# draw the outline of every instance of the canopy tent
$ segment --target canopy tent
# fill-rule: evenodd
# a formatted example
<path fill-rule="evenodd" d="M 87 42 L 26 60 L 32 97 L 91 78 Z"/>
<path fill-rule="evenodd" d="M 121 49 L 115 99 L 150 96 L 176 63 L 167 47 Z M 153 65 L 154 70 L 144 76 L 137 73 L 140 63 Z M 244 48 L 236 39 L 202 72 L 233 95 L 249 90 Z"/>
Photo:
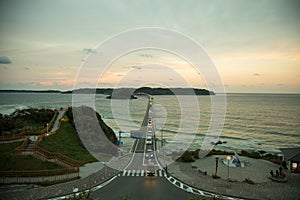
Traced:
<path fill-rule="evenodd" d="M 230 158 L 230 160 L 225 159 L 227 158 L 222 159 L 223 164 L 230 167 L 244 167 L 246 166 L 246 162 L 244 161 L 240 161 L 239 157 L 237 153 L 234 154 L 236 155 L 231 155 Z"/>

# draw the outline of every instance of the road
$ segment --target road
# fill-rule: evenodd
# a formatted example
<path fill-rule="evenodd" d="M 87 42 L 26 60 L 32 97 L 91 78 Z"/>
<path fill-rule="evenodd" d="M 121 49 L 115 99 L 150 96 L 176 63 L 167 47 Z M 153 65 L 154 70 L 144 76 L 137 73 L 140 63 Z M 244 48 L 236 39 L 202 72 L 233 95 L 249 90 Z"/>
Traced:
<path fill-rule="evenodd" d="M 53 133 L 58 130 L 59 126 L 60 119 L 64 116 L 65 112 L 64 110 L 59 110 L 61 111 L 57 111 L 59 112 L 54 123 L 52 128 L 50 132 L 50 134 Z"/>
<path fill-rule="evenodd" d="M 155 141 L 155 134 L 154 121 L 152 117 L 152 97 L 148 95 L 149 101 L 146 113 L 140 129 L 141 138 L 136 140 L 133 146 L 133 152 L 131 160 L 125 168 L 119 174 L 114 180 L 107 185 L 93 192 L 93 197 L 103 199 L 119 199 L 128 196 L 130 200 L 137 199 L 137 200 L 158 199 L 173 199 L 189 199 L 187 198 L 195 195 L 176 187 L 165 178 L 165 172 L 156 159 L 156 152 L 151 159 L 145 157 L 145 153 L 148 149 L 152 149 L 154 153 L 156 148 Z M 147 171 L 149 164 L 155 169 L 155 176 L 147 176 Z M 153 140 L 151 144 L 146 144 L 146 138 L 149 137 Z"/>
<path fill-rule="evenodd" d="M 127 195 L 129 200 L 156 200 L 160 199 L 169 200 L 186 200 L 190 197 L 196 196 L 192 194 L 185 192 L 169 183 L 168 180 L 163 177 L 121 177 L 123 176 L 117 178 L 108 185 L 98 190 L 93 192 L 93 197 L 98 198 L 102 200 L 115 200 L 113 199 L 119 200 L 125 198 Z"/>

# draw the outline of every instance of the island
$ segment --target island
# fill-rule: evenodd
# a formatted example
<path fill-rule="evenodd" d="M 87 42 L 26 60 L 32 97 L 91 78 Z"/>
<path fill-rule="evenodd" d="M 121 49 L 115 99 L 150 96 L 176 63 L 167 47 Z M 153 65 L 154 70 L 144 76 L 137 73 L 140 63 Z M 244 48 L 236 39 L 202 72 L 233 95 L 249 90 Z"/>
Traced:
<path fill-rule="evenodd" d="M 136 95 L 146 94 L 151 95 L 215 95 L 215 93 L 206 89 L 192 88 L 156 88 L 146 87 L 143 87 L 139 88 L 83 88 L 65 91 L 53 90 L 0 90 L 0 93 L 48 93 L 69 94 L 73 94 L 71 93 L 80 94 L 100 94 L 107 95 L 107 99 L 137 99 Z"/>
<path fill-rule="evenodd" d="M 143 87 L 139 88 L 115 88 L 117 89 L 109 88 L 85 88 L 77 89 L 69 91 L 61 92 L 64 93 L 72 93 L 89 94 L 94 93 L 98 94 L 111 95 L 115 93 L 116 94 L 120 94 L 120 96 L 126 96 L 129 98 L 128 94 L 135 95 L 145 93 L 145 94 L 154 95 L 214 95 L 216 94 L 212 91 L 206 90 L 207 89 L 189 88 L 156 88 L 146 87 Z"/>

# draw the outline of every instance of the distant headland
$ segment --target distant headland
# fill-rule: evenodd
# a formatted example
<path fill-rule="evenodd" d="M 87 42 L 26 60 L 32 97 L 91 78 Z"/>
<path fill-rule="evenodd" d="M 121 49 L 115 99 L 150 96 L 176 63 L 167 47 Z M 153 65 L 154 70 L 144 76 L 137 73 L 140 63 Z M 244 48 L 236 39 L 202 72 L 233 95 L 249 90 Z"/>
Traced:
<path fill-rule="evenodd" d="M 84 88 L 66 91 L 52 90 L 0 90 L 0 93 L 55 93 L 68 94 L 72 93 L 85 94 L 100 94 L 107 95 L 107 98 L 112 98 L 129 99 L 133 99 L 137 98 L 133 95 L 145 94 L 154 95 L 214 95 L 216 94 L 212 91 L 206 90 L 207 89 L 189 88 L 156 88 L 146 87 L 142 87 L 137 89 L 135 88 L 115 88 L 117 89 L 109 88 Z"/>

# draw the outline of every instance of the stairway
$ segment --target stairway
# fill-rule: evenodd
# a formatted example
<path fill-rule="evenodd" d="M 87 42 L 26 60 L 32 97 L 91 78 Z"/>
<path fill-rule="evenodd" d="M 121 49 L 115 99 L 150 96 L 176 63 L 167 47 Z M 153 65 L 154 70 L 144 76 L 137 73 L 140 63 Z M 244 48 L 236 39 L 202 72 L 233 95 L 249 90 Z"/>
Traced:
<path fill-rule="evenodd" d="M 34 143 L 36 142 L 29 140 L 28 144 L 27 145 L 24 150 L 25 151 L 32 151 Z"/>

